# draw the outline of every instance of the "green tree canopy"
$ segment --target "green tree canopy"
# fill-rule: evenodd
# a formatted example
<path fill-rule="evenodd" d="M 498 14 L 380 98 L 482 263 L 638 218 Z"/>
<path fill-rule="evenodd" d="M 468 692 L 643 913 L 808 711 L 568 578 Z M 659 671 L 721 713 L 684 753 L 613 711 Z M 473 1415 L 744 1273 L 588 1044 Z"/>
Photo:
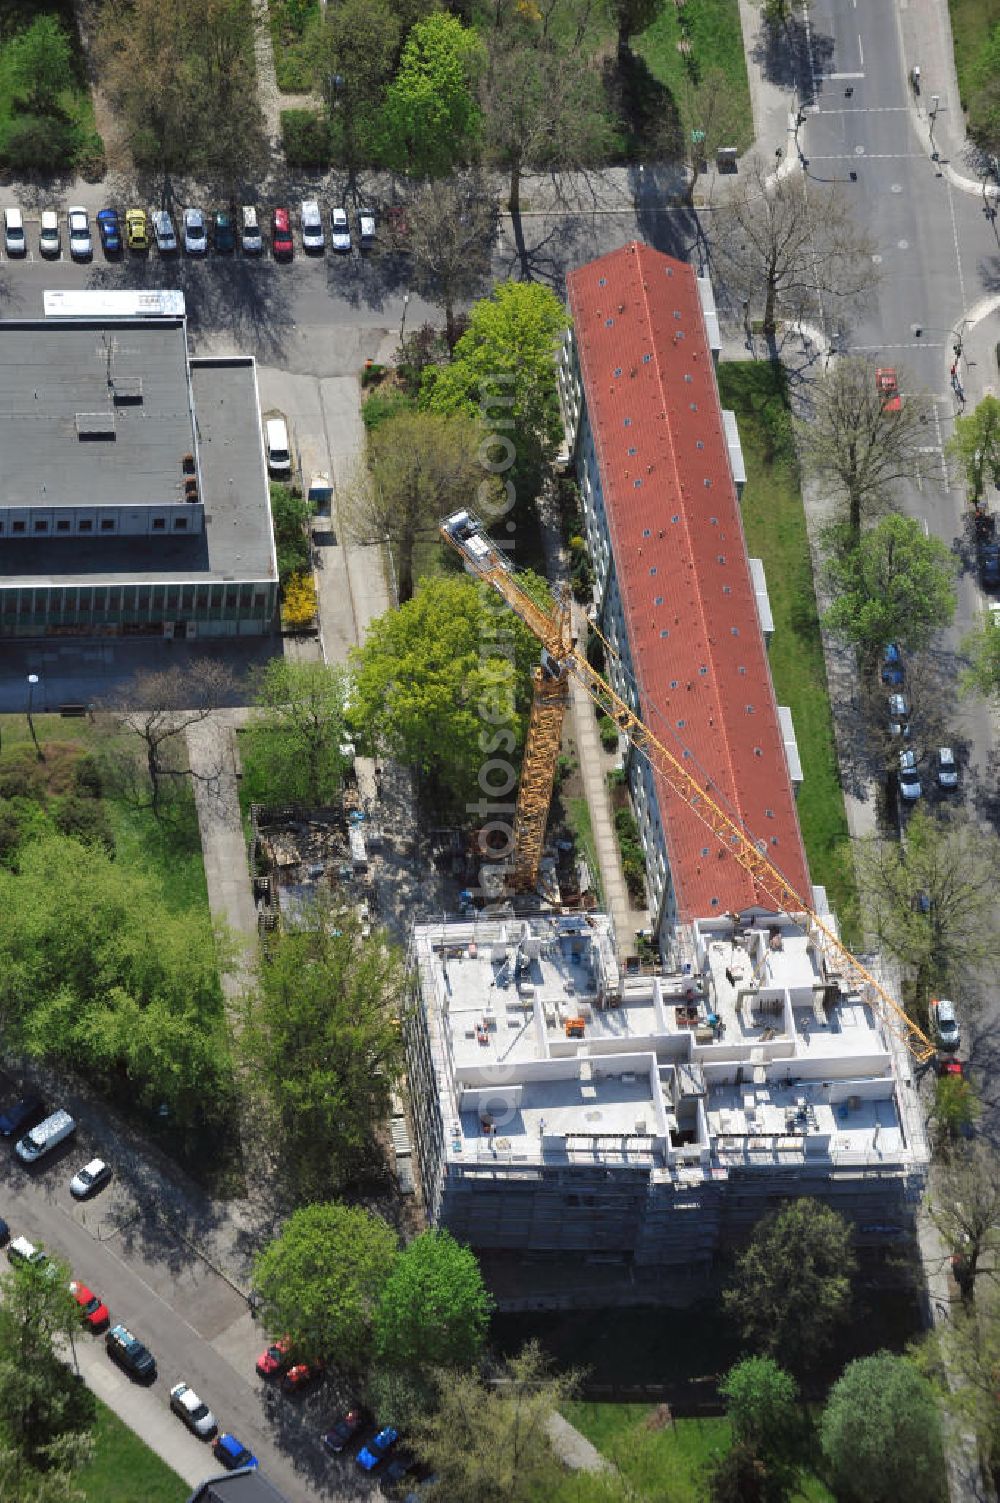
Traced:
<path fill-rule="evenodd" d="M 617 48 L 619 56 L 628 52 L 631 37 L 646 30 L 657 19 L 663 8 L 664 0 L 607 0 L 608 11 L 617 32 Z"/>
<path fill-rule="evenodd" d="M 492 1301 L 483 1283 L 478 1261 L 470 1249 L 460 1244 L 445 1230 L 429 1230 L 416 1237 L 402 1252 L 380 1296 L 374 1323 L 375 1350 L 381 1361 L 401 1367 L 464 1367 L 472 1364 L 481 1351 L 487 1331 Z"/>
<path fill-rule="evenodd" d="M 874 657 L 886 643 L 897 642 L 910 652 L 927 647 L 935 634 L 952 623 L 955 611 L 957 562 L 946 544 L 925 534 L 922 525 L 915 519 L 891 513 L 862 535 L 859 544 L 833 556 L 827 566 L 835 597 L 825 616 L 826 627 L 856 645 L 867 660 Z"/>
<path fill-rule="evenodd" d="M 380 932 L 365 938 L 355 912 L 315 906 L 270 939 L 257 964 L 254 989 L 248 994 L 240 1050 L 246 1072 L 275 1121 L 286 1183 L 300 1200 L 317 1199 L 345 1182 L 371 1150 L 373 1126 L 387 1113 L 391 1091 L 402 1061 L 398 1018 L 403 1006 L 404 979 L 401 955 Z"/>
<path fill-rule="evenodd" d="M 534 282 L 504 282 L 490 296 L 472 305 L 468 328 L 457 343 L 451 365 L 425 369 L 421 402 L 433 411 L 443 413 L 462 411 L 478 418 L 491 436 L 485 449 L 491 469 L 506 481 L 508 503 L 524 504 L 538 493 L 545 468 L 556 454 L 563 432 L 556 385 L 554 357 L 568 320 L 564 306 L 550 290 Z"/>
<path fill-rule="evenodd" d="M 956 417 L 953 434 L 946 444 L 946 452 L 964 475 L 972 501 L 980 501 L 984 493 L 987 477 L 996 485 L 1000 485 L 1000 400 L 988 394 L 969 415 Z"/>
<path fill-rule="evenodd" d="M 885 1351 L 851 1362 L 833 1388 L 820 1423 L 821 1444 L 836 1495 L 846 1503 L 899 1503 L 900 1498 L 915 1503 L 938 1503 L 944 1486 L 943 1453 L 939 1413 L 933 1390 L 909 1360 Z"/>
<path fill-rule="evenodd" d="M 267 803 L 301 802 L 317 806 L 331 804 L 341 790 L 346 760 L 340 748 L 349 740 L 345 727 L 347 701 L 350 690 L 350 675 L 340 666 L 274 657 L 255 681 L 254 699 L 260 714 L 251 721 L 241 738 L 241 757 L 248 794 L 256 801 Z"/>
<path fill-rule="evenodd" d="M 8 45 L 7 52 L 15 86 L 33 112 L 44 115 L 54 113 L 61 93 L 69 85 L 72 60 L 72 51 L 69 36 L 56 15 L 42 14 L 37 16 L 25 30 L 15 35 Z"/>
<path fill-rule="evenodd" d="M 746 1339 L 761 1352 L 779 1357 L 794 1373 L 806 1370 L 831 1341 L 835 1328 L 850 1316 L 851 1279 L 855 1266 L 849 1225 L 838 1213 L 814 1199 L 804 1197 L 793 1200 L 759 1223 L 747 1248 L 738 1259 L 734 1285 L 724 1291 L 725 1308 L 736 1318 Z"/>
<path fill-rule="evenodd" d="M 71 1343 L 79 1331 L 79 1309 L 69 1290 L 69 1268 L 56 1258 L 43 1265 L 21 1264 L 0 1277 L 0 1437 L 10 1444 L 14 1464 L 28 1473 L 45 1469 L 51 1445 L 67 1434 L 88 1431 L 95 1419 L 95 1404 L 91 1392 L 78 1382 L 56 1348 Z"/>
<path fill-rule="evenodd" d="M 459 804 L 513 804 L 519 769 L 519 756 L 530 700 L 530 673 L 538 658 L 538 646 L 529 632 L 485 587 L 458 575 L 424 581 L 411 601 L 371 623 L 365 643 L 356 653 L 352 718 L 377 746 L 433 779 L 441 792 Z"/>
<path fill-rule="evenodd" d="M 982 625 L 963 639 L 962 648 L 968 660 L 968 666 L 962 673 L 960 683 L 963 694 L 977 693 L 987 698 L 1000 699 L 1000 619 L 988 608 Z"/>
<path fill-rule="evenodd" d="M 340 0 L 322 7 L 309 34 L 307 43 L 316 84 L 326 95 L 332 126 L 338 134 L 344 163 L 351 171 L 376 154 L 379 115 L 386 88 L 400 54 L 401 24 L 397 6 L 389 0 Z"/>
<path fill-rule="evenodd" d="M 277 1238 L 256 1258 L 254 1279 L 262 1300 L 262 1315 L 275 1335 L 290 1337 L 294 1352 L 307 1359 L 332 1362 L 345 1369 L 361 1370 L 367 1361 L 373 1312 L 381 1289 L 398 1258 L 396 1234 L 383 1220 L 363 1209 L 330 1203 L 317 1203 L 294 1212 Z"/>
<path fill-rule="evenodd" d="M 414 24 L 406 41 L 397 73 L 387 90 L 382 112 L 383 155 L 388 166 L 421 177 L 443 176 L 468 159 L 480 131 L 480 115 L 473 91 L 484 53 L 477 34 L 448 12 L 439 11 Z"/>
<path fill-rule="evenodd" d="M 792 1458 L 801 1439 L 801 1424 L 798 1406 L 798 1384 L 771 1356 L 745 1358 L 732 1367 L 718 1387 L 725 1403 L 735 1439 L 748 1447 L 756 1457 L 787 1461 Z"/>

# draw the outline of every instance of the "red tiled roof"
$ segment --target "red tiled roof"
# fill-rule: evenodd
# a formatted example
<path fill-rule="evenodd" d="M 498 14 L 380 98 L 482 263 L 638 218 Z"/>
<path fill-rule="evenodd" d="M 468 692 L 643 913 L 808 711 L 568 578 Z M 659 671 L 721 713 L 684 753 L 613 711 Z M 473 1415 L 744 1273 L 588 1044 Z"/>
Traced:
<path fill-rule="evenodd" d="M 670 750 L 689 749 L 693 774 L 757 841 L 766 841 L 768 857 L 803 898 L 811 901 L 808 872 L 749 567 L 739 506 L 731 473 L 714 370 L 694 269 L 647 246 L 632 243 L 574 271 L 568 278 L 568 294 L 633 663 L 645 719 Z M 771 903 L 680 798 L 657 776 L 658 799 L 680 921 Z"/>

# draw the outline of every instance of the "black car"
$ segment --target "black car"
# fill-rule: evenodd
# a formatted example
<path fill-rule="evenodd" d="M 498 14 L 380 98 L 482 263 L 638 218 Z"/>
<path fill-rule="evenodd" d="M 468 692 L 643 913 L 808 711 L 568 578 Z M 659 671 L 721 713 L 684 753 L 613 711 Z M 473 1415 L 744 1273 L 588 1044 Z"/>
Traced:
<path fill-rule="evenodd" d="M 368 1418 L 361 1406 L 354 1406 L 349 1409 L 335 1421 L 329 1430 L 322 1435 L 322 1442 L 325 1448 L 334 1454 L 340 1454 L 368 1423 Z"/>
<path fill-rule="evenodd" d="M 106 1348 L 110 1357 L 131 1375 L 145 1382 L 152 1382 L 156 1376 L 156 1363 L 151 1353 L 127 1328 L 119 1324 L 110 1329 L 106 1335 Z"/>
<path fill-rule="evenodd" d="M 1000 585 L 1000 544 L 991 541 L 980 548 L 980 569 L 982 585 L 991 588 Z"/>
<path fill-rule="evenodd" d="M 227 211 L 215 211 L 212 220 L 212 237 L 214 249 L 219 253 L 232 253 L 235 249 L 235 232 L 232 217 Z"/>
<path fill-rule="evenodd" d="M 19 1137 L 42 1120 L 44 1113 L 44 1104 L 38 1096 L 27 1095 L 5 1110 L 0 1116 L 0 1137 L 8 1138 Z"/>

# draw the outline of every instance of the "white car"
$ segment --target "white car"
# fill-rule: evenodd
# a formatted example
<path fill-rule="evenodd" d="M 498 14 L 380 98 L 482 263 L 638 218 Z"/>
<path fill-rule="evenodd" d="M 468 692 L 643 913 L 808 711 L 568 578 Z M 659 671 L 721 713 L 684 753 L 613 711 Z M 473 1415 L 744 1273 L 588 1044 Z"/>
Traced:
<path fill-rule="evenodd" d="M 952 789 L 957 788 L 959 780 L 958 767 L 953 749 L 949 747 L 940 747 L 937 752 L 937 782 L 939 787 L 943 789 Z"/>
<path fill-rule="evenodd" d="M 93 255 L 93 247 L 87 211 L 83 206 L 74 206 L 69 208 L 67 216 L 68 222 L 70 252 L 73 259 L 86 260 Z"/>
<path fill-rule="evenodd" d="M 316 199 L 302 201 L 300 214 L 303 249 L 308 252 L 323 252 L 325 242 L 322 215 Z"/>
<path fill-rule="evenodd" d="M 188 208 L 184 211 L 183 226 L 184 249 L 188 255 L 203 255 L 207 253 L 207 231 L 205 217 L 202 211 L 196 208 Z"/>
<path fill-rule="evenodd" d="M 9 257 L 20 257 L 26 254 L 27 247 L 22 212 L 19 208 L 12 207 L 4 209 L 4 234 L 5 248 Z"/>
<path fill-rule="evenodd" d="M 48 257 L 58 257 L 61 250 L 61 241 L 58 212 L 54 209 L 47 209 L 41 212 L 40 225 L 39 248 L 42 255 Z"/>
<path fill-rule="evenodd" d="M 346 211 L 342 208 L 333 208 L 331 212 L 331 243 L 334 250 L 340 253 L 348 253 L 351 249 L 351 237 L 349 223 Z"/>
<path fill-rule="evenodd" d="M 217 1423 L 213 1414 L 189 1385 L 181 1381 L 170 1389 L 170 1407 L 199 1438 L 208 1438 L 217 1430 Z"/>
<path fill-rule="evenodd" d="M 170 213 L 165 210 L 157 210 L 152 213 L 151 218 L 152 227 L 158 249 L 161 254 L 169 254 L 177 251 L 177 240 L 174 226 Z"/>
<path fill-rule="evenodd" d="M 96 1157 L 87 1163 L 72 1179 L 69 1186 L 71 1194 L 78 1199 L 84 1199 L 95 1193 L 111 1179 L 111 1167 L 104 1161 Z"/>
<path fill-rule="evenodd" d="M 907 696 L 901 693 L 897 693 L 888 696 L 889 728 L 892 736 L 906 739 L 910 738 L 910 706 Z"/>
<path fill-rule="evenodd" d="M 922 794 L 922 790 L 919 775 L 916 764 L 916 753 L 912 750 L 907 750 L 899 754 L 899 781 L 900 795 L 905 801 L 912 802 L 918 800 Z"/>
<path fill-rule="evenodd" d="M 358 224 L 359 241 L 361 249 L 368 249 L 374 244 L 376 236 L 376 230 L 374 214 L 369 209 L 360 209 L 357 216 Z"/>

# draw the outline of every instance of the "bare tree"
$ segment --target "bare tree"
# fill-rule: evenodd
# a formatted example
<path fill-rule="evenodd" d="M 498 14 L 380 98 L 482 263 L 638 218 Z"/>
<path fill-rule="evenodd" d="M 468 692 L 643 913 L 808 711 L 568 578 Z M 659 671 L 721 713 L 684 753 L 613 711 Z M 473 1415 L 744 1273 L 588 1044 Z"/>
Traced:
<path fill-rule="evenodd" d="M 702 75 L 685 68 L 683 75 L 683 99 L 686 149 L 690 171 L 686 193 L 687 203 L 693 202 L 698 176 L 713 158 L 720 147 L 732 144 L 737 139 L 742 122 L 742 104 L 732 87 L 728 75 L 720 68 L 710 68 Z"/>
<path fill-rule="evenodd" d="M 736 190 L 717 215 L 713 234 L 714 248 L 722 275 L 730 291 L 752 311 L 762 306 L 763 334 L 773 348 L 778 323 L 819 317 L 822 311 L 849 312 L 878 280 L 874 241 L 856 224 L 843 193 L 838 188 L 810 191 L 802 173 L 775 178 L 768 164 L 758 157 L 751 160 Z"/>
<path fill-rule="evenodd" d="M 408 244 L 418 290 L 445 309 L 447 347 L 453 351 L 457 337 L 455 306 L 459 300 L 472 298 L 488 279 L 499 218 L 498 201 L 478 175 L 434 179 L 425 183 L 408 204 L 409 237 Z"/>
<path fill-rule="evenodd" d="M 928 1204 L 930 1214 L 952 1256 L 952 1266 L 964 1303 L 971 1304 L 975 1297 L 976 1280 L 984 1275 L 995 1278 L 998 1271 L 996 1257 L 1000 1244 L 1000 1168 L 992 1146 L 980 1140 L 952 1162 L 942 1177 L 937 1192 Z"/>
<path fill-rule="evenodd" d="M 796 423 L 800 457 L 808 472 L 831 485 L 846 506 L 849 543 L 857 545 L 863 523 L 892 507 L 894 487 L 900 482 L 917 476 L 928 406 L 922 394 L 887 395 L 878 382 L 876 365 L 859 357 L 838 357 L 810 393 L 810 408 Z"/>
<path fill-rule="evenodd" d="M 151 790 L 151 809 L 159 819 L 166 783 L 194 776 L 185 758 L 180 753 L 180 740 L 188 728 L 208 718 L 215 709 L 233 701 L 235 684 L 229 669 L 212 658 L 203 658 L 184 668 L 175 666 L 163 671 L 141 671 L 134 676 L 113 705 L 119 727 L 137 737 L 142 747 Z"/>

